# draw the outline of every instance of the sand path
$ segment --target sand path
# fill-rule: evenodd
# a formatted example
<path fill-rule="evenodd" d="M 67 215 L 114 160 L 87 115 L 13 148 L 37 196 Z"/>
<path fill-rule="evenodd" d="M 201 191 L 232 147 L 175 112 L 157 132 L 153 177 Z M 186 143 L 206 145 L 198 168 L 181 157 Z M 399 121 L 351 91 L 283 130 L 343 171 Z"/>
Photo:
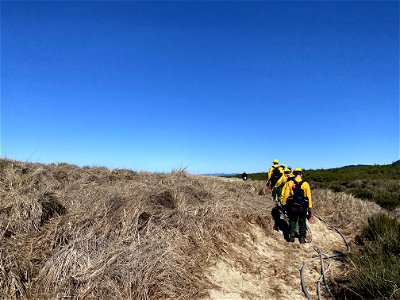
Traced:
<path fill-rule="evenodd" d="M 312 234 L 307 236 L 312 239 L 311 243 L 300 245 L 297 239 L 295 243 L 289 243 L 284 239 L 282 231 L 274 231 L 272 235 L 267 235 L 258 225 L 252 225 L 251 230 L 246 236 L 248 243 L 245 247 L 236 245 L 236 249 L 244 253 L 249 252 L 248 261 L 244 262 L 236 261 L 231 257 L 220 257 L 216 264 L 209 269 L 209 278 L 217 286 L 209 291 L 210 299 L 304 299 L 305 297 L 301 289 L 300 270 L 304 262 L 317 254 L 313 247 L 317 247 L 327 254 L 331 254 L 337 251 L 346 251 L 344 241 L 337 232 L 314 217 L 315 222 L 308 225 Z M 320 266 L 318 260 L 306 269 L 305 278 L 308 290 L 312 297 L 316 299 L 316 282 L 320 275 Z M 328 275 L 338 271 L 336 264 L 341 264 L 337 261 Z M 324 298 L 328 299 L 325 294 Z"/>

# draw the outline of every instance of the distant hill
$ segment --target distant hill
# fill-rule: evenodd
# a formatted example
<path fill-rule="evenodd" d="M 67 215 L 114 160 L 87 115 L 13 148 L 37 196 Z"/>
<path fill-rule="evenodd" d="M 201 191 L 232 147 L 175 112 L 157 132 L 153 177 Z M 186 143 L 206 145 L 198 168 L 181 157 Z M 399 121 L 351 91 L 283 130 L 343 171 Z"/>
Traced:
<path fill-rule="evenodd" d="M 395 166 L 397 165 L 400 165 L 400 160 L 398 160 L 394 162 L 391 164 Z"/>
<path fill-rule="evenodd" d="M 240 174 L 236 173 L 212 173 L 210 174 L 203 174 L 203 176 L 211 176 L 226 177 L 234 177 Z"/>

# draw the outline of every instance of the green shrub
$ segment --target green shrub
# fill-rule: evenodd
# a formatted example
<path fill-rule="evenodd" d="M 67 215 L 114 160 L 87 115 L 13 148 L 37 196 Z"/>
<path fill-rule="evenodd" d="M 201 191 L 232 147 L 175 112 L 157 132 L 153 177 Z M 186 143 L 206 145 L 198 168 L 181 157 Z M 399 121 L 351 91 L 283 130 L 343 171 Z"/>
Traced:
<path fill-rule="evenodd" d="M 394 193 L 390 193 L 384 192 L 380 194 L 379 194 L 375 197 L 374 201 L 381 206 L 388 209 L 393 209 L 399 206 L 400 206 L 400 194 Z"/>
<path fill-rule="evenodd" d="M 343 192 L 345 189 L 346 188 L 339 184 L 334 183 L 336 184 L 333 184 L 329 187 L 333 190 L 331 191 L 338 192 Z"/>
<path fill-rule="evenodd" d="M 366 299 L 400 299 L 399 286 L 400 288 L 400 225 L 399 221 L 386 215 L 382 214 L 374 218 L 369 220 L 369 224 L 364 230 L 361 238 L 365 243 L 358 252 L 348 255 L 354 264 L 350 274 L 348 286 L 352 290 Z"/>
<path fill-rule="evenodd" d="M 395 219 L 390 217 L 385 214 L 381 214 L 368 220 L 368 227 L 365 228 L 363 232 L 363 236 L 370 241 L 378 242 L 380 243 L 385 243 L 389 241 L 391 242 L 396 239 L 400 238 L 400 226 L 399 222 Z"/>
<path fill-rule="evenodd" d="M 366 299 L 390 299 L 397 290 L 400 283 L 400 260 L 396 255 L 384 254 L 371 249 L 365 252 L 363 256 L 357 256 L 354 254 L 350 256 L 353 262 L 356 266 L 350 276 L 352 277 L 348 285 L 349 285 L 350 289 L 361 295 Z M 393 299 L 398 299 L 399 295 Z"/>
<path fill-rule="evenodd" d="M 350 189 L 351 195 L 352 193 L 355 197 L 363 199 L 367 199 L 370 200 L 374 198 L 374 193 L 371 191 L 367 189 L 363 188 L 356 188 L 354 189 Z"/>

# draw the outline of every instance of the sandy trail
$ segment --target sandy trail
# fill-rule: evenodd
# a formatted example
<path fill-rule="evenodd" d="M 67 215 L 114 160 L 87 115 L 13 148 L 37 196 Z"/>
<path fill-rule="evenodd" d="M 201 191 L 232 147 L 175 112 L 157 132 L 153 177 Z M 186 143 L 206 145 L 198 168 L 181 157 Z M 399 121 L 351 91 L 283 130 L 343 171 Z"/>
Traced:
<path fill-rule="evenodd" d="M 209 291 L 210 299 L 304 299 L 305 297 L 301 289 L 300 270 L 304 262 L 317 254 L 313 247 L 317 247 L 327 254 L 331 254 L 337 251 L 346 251 L 346 246 L 338 233 L 314 217 L 315 222 L 308 225 L 312 234 L 307 236 L 309 240 L 312 236 L 312 242 L 300 245 L 297 239 L 295 243 L 288 243 L 284 238 L 282 231 L 274 231 L 272 235 L 267 235 L 258 225 L 253 225 L 245 237 L 248 242 L 243 246 L 235 245 L 236 250 L 247 254 L 247 261 L 237 261 L 228 255 L 221 257 L 209 271 L 209 278 L 217 286 Z M 310 264 L 305 273 L 307 288 L 311 296 L 316 298 L 316 282 L 320 276 L 319 261 Z M 328 273 L 328 277 L 338 269 L 333 264 L 333 269 Z"/>

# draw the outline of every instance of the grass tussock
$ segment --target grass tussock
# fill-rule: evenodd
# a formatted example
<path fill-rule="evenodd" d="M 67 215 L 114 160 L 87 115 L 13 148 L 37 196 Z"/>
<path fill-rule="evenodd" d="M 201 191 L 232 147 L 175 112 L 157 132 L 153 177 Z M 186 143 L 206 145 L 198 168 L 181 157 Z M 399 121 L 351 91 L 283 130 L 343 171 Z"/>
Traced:
<path fill-rule="evenodd" d="M 338 228 L 346 234 L 350 236 L 364 227 L 368 223 L 368 218 L 382 211 L 382 208 L 376 203 L 369 201 L 364 201 L 353 196 L 345 193 L 344 192 L 336 193 L 330 190 L 315 189 L 317 190 L 313 190 L 313 200 L 314 212 L 325 221 Z"/>
<path fill-rule="evenodd" d="M 242 252 L 231 245 L 245 243 L 243 233 L 253 224 L 259 224 L 268 234 L 272 227 L 269 210 L 265 209 L 265 197 L 260 196 L 263 192 L 262 182 L 231 182 L 213 178 L 203 178 L 187 174 L 181 169 L 168 174 L 152 174 L 127 170 L 110 170 L 103 168 L 79 168 L 70 164 L 47 165 L 23 163 L 2 159 L 0 163 L 0 293 L 4 299 L 105 299 L 109 298 L 118 299 L 192 299 L 204 297 L 212 285 L 203 274 L 204 270 L 214 263 L 217 256 L 226 252 L 238 261 L 245 259 Z"/>

